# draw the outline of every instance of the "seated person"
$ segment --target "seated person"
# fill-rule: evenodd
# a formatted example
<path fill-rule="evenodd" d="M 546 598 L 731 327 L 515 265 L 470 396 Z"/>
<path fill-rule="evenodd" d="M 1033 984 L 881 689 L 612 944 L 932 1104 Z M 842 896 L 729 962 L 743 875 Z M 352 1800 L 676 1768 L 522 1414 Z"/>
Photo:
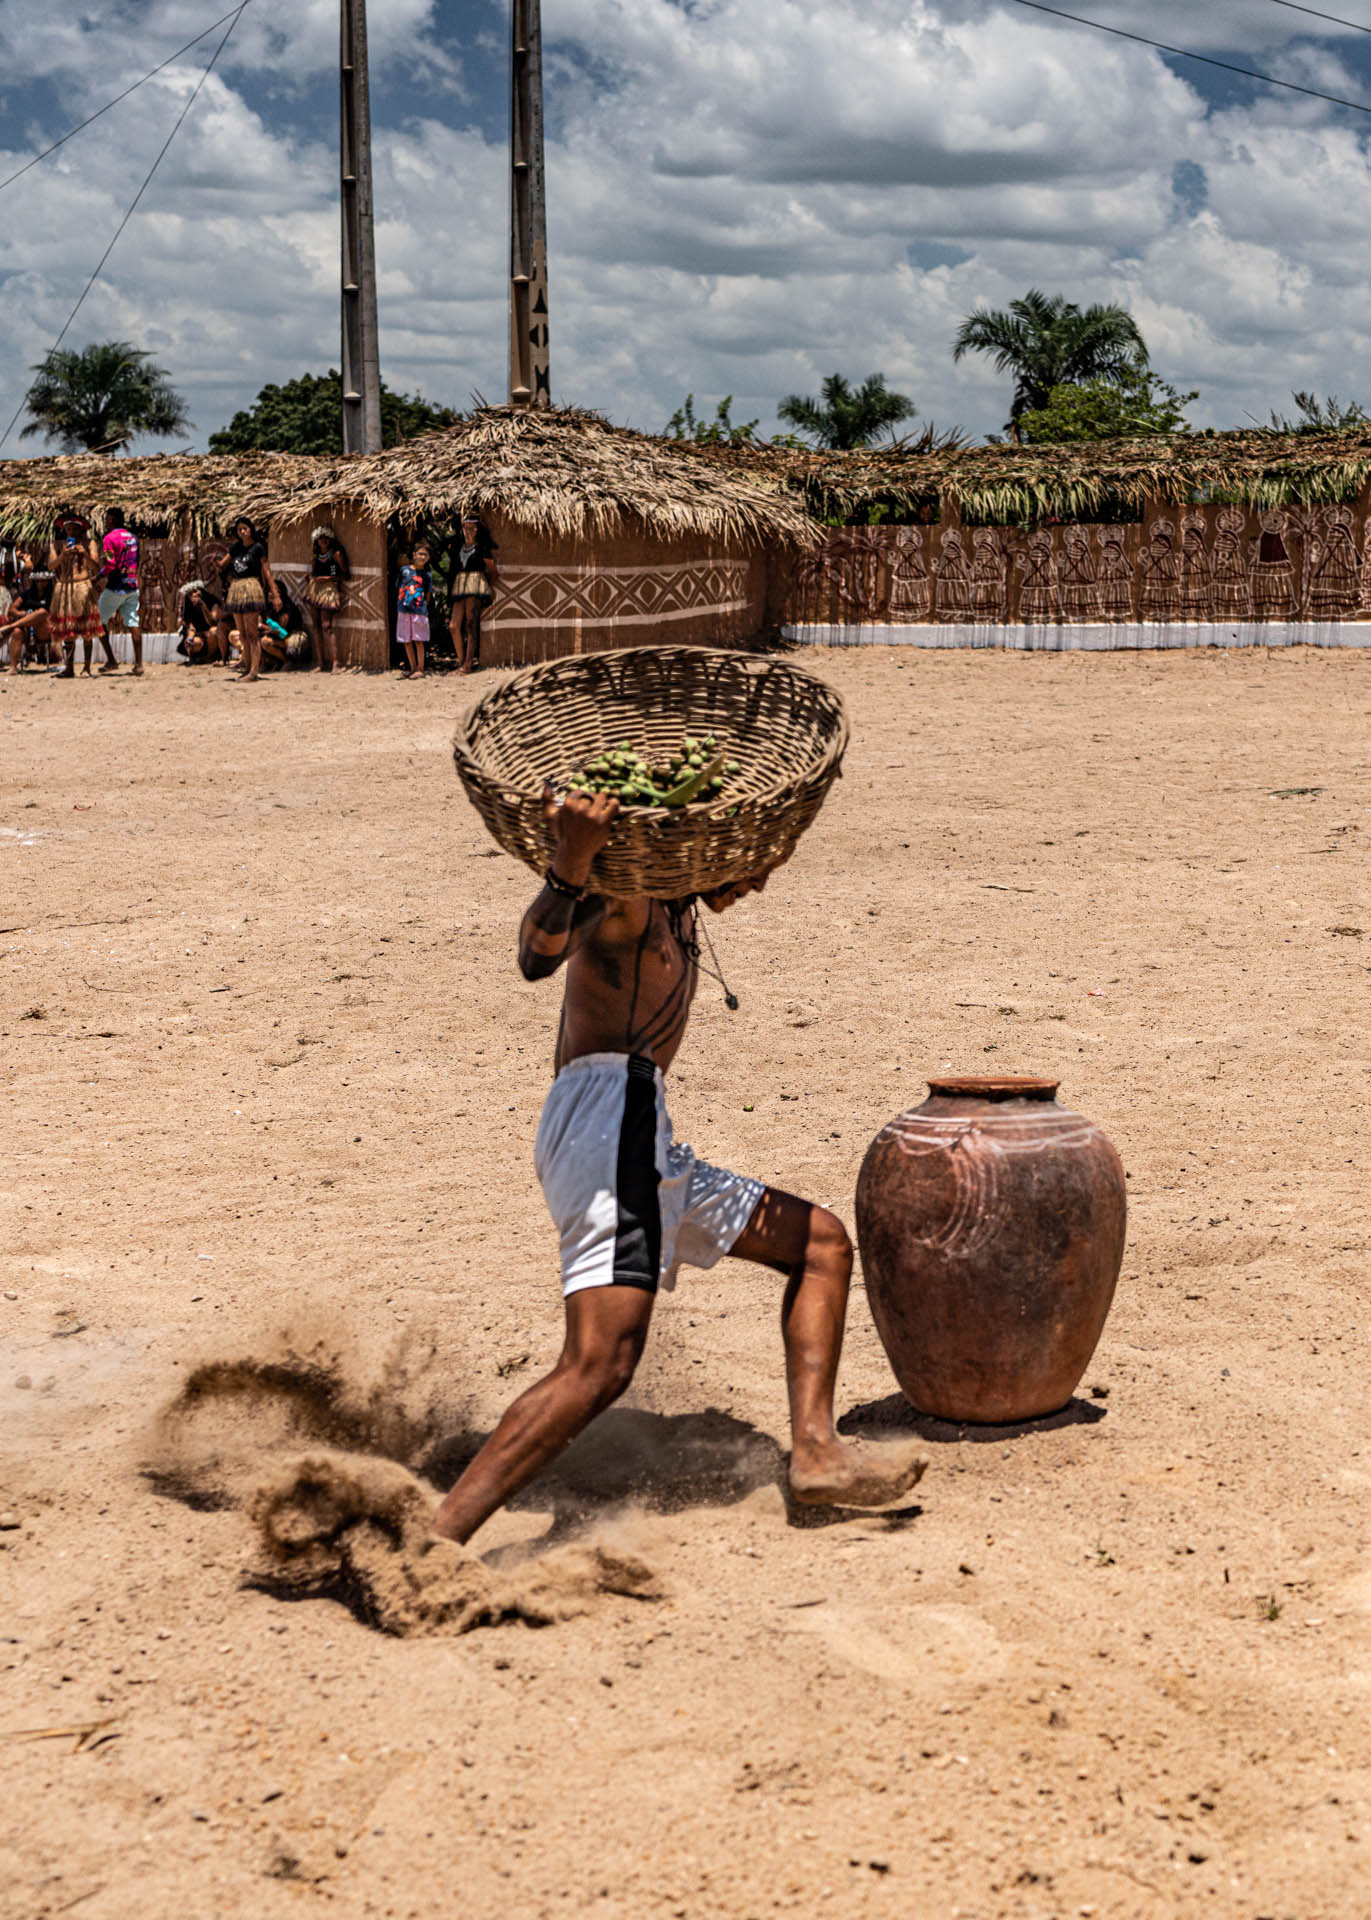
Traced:
<path fill-rule="evenodd" d="M 49 607 L 55 578 L 49 566 L 38 564 L 39 557 L 35 550 L 20 549 L 9 609 L 0 624 L 0 637 L 8 640 L 8 671 L 12 674 L 21 670 L 27 653 L 41 662 L 48 660 L 50 652 Z"/>
<path fill-rule="evenodd" d="M 262 617 L 260 636 L 262 667 L 277 670 L 287 667 L 307 666 L 310 642 L 301 608 L 285 584 L 277 581 L 280 606 Z"/>
<path fill-rule="evenodd" d="M 188 582 L 182 590 L 178 651 L 192 664 L 228 659 L 229 627 L 222 601 L 199 579 Z"/>

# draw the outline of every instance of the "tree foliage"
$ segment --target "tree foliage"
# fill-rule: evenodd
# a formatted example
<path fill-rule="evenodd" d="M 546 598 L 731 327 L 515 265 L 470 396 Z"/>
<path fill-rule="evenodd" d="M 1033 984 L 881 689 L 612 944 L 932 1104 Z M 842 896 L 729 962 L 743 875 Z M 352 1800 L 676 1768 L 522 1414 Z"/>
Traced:
<path fill-rule="evenodd" d="M 1332 433 L 1352 431 L 1371 425 L 1371 419 L 1358 402 L 1343 403 L 1335 394 L 1322 399 L 1314 392 L 1297 390 L 1291 394 L 1299 417 L 1293 420 L 1272 410 L 1270 417 L 1271 430 L 1282 433 Z"/>
<path fill-rule="evenodd" d="M 897 423 L 915 416 L 917 410 L 907 396 L 888 390 L 883 373 L 872 373 L 855 391 L 845 377 L 836 373 L 823 380 L 820 400 L 798 395 L 787 396 L 777 407 L 779 417 L 812 437 L 822 446 L 838 449 L 851 449 L 866 446 L 882 432 L 892 434 Z"/>
<path fill-rule="evenodd" d="M 1053 386 L 1044 407 L 1026 410 L 1017 421 L 1022 440 L 1033 443 L 1105 440 L 1152 434 L 1171 434 L 1189 431 L 1183 408 L 1198 397 L 1198 390 L 1182 393 L 1144 366 L 1132 366 L 1113 381 L 1099 379 Z"/>
<path fill-rule="evenodd" d="M 262 450 L 325 455 L 342 453 L 342 381 L 337 368 L 322 376 L 307 373 L 285 383 L 264 385 L 250 408 L 237 412 L 226 427 L 209 436 L 208 447 L 214 454 Z M 435 428 L 454 425 L 460 417 L 454 410 L 388 389 L 383 383 L 381 393 L 382 443 L 388 447 Z"/>
<path fill-rule="evenodd" d="M 964 320 L 955 340 L 954 359 L 960 361 L 968 351 L 991 353 L 997 370 L 1013 373 L 1015 385 L 1008 431 L 1016 435 L 1023 414 L 1048 407 L 1053 388 L 1099 383 L 1118 384 L 1147 362 L 1147 348 L 1137 324 L 1127 309 L 1115 304 L 1093 305 L 1084 309 L 1060 295 L 1049 296 L 1034 288 L 1004 310 L 977 310 Z"/>
<path fill-rule="evenodd" d="M 24 400 L 30 417 L 20 436 L 26 438 L 41 434 L 48 442 L 57 441 L 64 452 L 116 451 L 138 437 L 168 437 L 182 433 L 191 425 L 181 396 L 172 388 L 168 374 L 153 362 L 149 353 L 119 340 L 90 344 L 81 350 L 59 349 L 30 369 L 36 376 Z"/>
<path fill-rule="evenodd" d="M 734 423 L 731 418 L 733 395 L 727 395 L 718 404 L 713 421 L 698 418 L 694 412 L 694 393 L 688 393 L 681 408 L 670 418 L 665 429 L 666 437 L 703 444 L 751 445 L 757 443 L 756 429 L 759 420 Z"/>

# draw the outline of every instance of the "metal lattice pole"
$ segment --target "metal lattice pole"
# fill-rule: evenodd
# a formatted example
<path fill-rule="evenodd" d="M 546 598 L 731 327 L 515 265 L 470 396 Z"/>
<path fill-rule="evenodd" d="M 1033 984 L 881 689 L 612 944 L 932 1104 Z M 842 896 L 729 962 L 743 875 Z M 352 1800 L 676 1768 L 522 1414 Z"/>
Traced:
<path fill-rule="evenodd" d="M 511 225 L 509 399 L 512 405 L 550 406 L 549 342 L 542 90 L 540 0 L 512 0 L 512 77 L 510 143 L 511 181 Z"/>
<path fill-rule="evenodd" d="M 366 20 L 366 0 L 340 0 L 341 348 L 343 450 L 349 453 L 379 451 L 382 444 L 379 355 Z"/>

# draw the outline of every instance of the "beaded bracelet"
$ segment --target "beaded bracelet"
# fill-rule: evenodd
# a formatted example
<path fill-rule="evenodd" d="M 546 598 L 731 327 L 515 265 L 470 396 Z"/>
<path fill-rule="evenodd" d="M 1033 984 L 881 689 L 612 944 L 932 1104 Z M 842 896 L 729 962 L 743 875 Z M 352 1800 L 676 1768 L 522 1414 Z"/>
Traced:
<path fill-rule="evenodd" d="M 561 879 L 550 867 L 546 872 L 544 878 L 546 886 L 560 897 L 578 902 L 584 897 L 586 888 L 574 886 Z"/>

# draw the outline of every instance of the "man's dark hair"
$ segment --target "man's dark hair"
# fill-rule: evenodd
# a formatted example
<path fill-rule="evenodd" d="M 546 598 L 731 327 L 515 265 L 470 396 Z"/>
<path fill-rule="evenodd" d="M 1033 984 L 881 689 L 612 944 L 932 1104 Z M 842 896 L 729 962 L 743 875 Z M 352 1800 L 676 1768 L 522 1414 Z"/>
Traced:
<path fill-rule="evenodd" d="M 107 532 L 125 528 L 126 524 L 125 514 L 122 509 L 112 508 L 107 510 L 105 518 Z"/>

